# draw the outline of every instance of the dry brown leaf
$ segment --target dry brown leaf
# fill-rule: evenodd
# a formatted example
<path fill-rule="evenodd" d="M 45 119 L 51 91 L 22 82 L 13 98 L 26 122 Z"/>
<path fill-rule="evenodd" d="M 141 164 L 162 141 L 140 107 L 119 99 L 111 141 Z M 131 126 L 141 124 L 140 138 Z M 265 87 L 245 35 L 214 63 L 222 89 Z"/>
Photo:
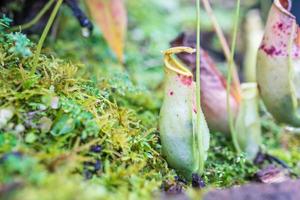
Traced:
<path fill-rule="evenodd" d="M 86 0 L 86 4 L 87 4 L 90 10 L 92 16 L 96 23 L 100 28 L 107 42 L 116 55 L 119 61 L 123 63 L 123 58 L 125 39 L 127 27 L 127 14 L 125 6 L 124 0 Z"/>

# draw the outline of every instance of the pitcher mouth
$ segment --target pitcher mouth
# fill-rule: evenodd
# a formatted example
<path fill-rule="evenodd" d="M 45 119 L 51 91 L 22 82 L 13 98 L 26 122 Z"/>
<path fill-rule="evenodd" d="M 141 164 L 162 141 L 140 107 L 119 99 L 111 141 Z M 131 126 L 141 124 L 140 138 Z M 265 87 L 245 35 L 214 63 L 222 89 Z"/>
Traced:
<path fill-rule="evenodd" d="M 242 98 L 245 99 L 251 99 L 256 97 L 257 95 L 257 83 L 253 82 L 249 82 L 247 83 L 243 83 L 241 84 Z"/>
<path fill-rule="evenodd" d="M 174 55 L 180 53 L 189 53 L 191 54 L 195 52 L 196 50 L 192 48 L 188 47 L 181 46 L 177 47 L 174 47 L 167 50 L 163 52 L 164 56 L 164 60 L 166 68 L 177 73 L 184 76 L 193 77 L 193 75 L 191 71 L 186 67 L 185 67 L 183 63 L 178 60 L 179 59 L 174 58 Z"/>
<path fill-rule="evenodd" d="M 275 0 L 274 3 L 275 7 L 281 11 L 283 13 L 289 17 L 293 19 L 297 19 L 296 18 L 291 12 L 292 6 L 292 1 L 290 0 Z"/>
<path fill-rule="evenodd" d="M 274 0 L 274 2 L 273 6 L 277 9 L 279 10 L 279 12 L 288 17 L 292 20 L 293 25 L 295 25 L 296 36 L 296 40 L 295 41 L 297 46 L 300 47 L 300 28 L 298 23 L 297 20 L 299 21 L 296 16 L 292 13 L 293 7 L 293 5 L 292 0 Z M 291 28 L 293 28 L 292 26 Z"/>

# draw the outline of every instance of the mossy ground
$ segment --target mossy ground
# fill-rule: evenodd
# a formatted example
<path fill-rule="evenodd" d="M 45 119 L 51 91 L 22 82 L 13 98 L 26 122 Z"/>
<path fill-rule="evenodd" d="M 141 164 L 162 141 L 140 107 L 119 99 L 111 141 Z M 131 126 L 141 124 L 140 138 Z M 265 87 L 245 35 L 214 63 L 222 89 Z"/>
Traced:
<path fill-rule="evenodd" d="M 80 34 L 80 30 L 67 9 L 63 9 L 61 18 L 64 24 L 55 40 L 50 36 L 43 52 L 38 61 L 37 71 L 32 74 L 33 56 L 36 45 L 20 35 L 6 34 L 2 29 L 0 44 L 0 197 L 4 199 L 70 199 L 150 199 L 154 193 L 159 192 L 166 181 L 175 183 L 176 173 L 168 167 L 162 156 L 157 127 L 158 114 L 161 101 L 161 89 L 163 74 L 160 50 L 168 48 L 168 42 L 176 36 L 182 24 L 192 28 L 194 16 L 185 15 L 180 22 L 173 19 L 178 13 L 194 9 L 190 4 L 182 8 L 176 4 L 153 1 L 140 0 L 138 4 L 133 1 L 128 2 L 129 28 L 125 70 L 116 62 L 101 36 L 99 30 L 89 38 L 83 38 Z M 258 168 L 246 160 L 245 155 L 236 155 L 229 138 L 221 133 L 213 133 L 204 179 L 208 186 L 219 187 L 227 187 L 248 182 Z M 263 120 L 265 149 L 286 161 L 296 172 L 299 167 L 299 137 L 283 133 L 283 129 L 270 120 Z M 185 188 L 191 184 L 183 184 Z"/>

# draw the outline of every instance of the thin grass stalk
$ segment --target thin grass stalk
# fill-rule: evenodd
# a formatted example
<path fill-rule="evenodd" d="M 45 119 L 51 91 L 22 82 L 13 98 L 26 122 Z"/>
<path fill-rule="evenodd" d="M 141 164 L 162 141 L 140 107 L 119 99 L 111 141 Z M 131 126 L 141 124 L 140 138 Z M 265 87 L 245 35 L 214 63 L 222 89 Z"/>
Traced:
<path fill-rule="evenodd" d="M 50 9 L 53 4 L 55 0 L 49 0 L 48 2 L 39 12 L 32 20 L 22 25 L 15 26 L 10 29 L 10 31 L 14 32 L 15 31 L 21 30 L 25 30 L 31 27 L 37 23 L 46 12 Z"/>
<path fill-rule="evenodd" d="M 227 108 L 229 123 L 230 130 L 232 138 L 233 144 L 238 154 L 242 152 L 237 140 L 237 133 L 234 127 L 234 121 L 232 111 L 230 108 L 230 93 L 232 78 L 232 73 L 234 66 L 234 57 L 236 45 L 237 35 L 239 23 L 240 11 L 240 0 L 237 0 L 236 11 L 235 15 L 235 19 L 233 31 L 233 35 L 231 47 L 231 52 L 230 59 L 228 65 L 228 70 L 229 70 L 227 78 L 227 87 L 226 94 L 227 104 Z"/>
<path fill-rule="evenodd" d="M 40 55 L 44 42 L 49 32 L 57 14 L 61 5 L 63 2 L 63 0 L 58 0 L 52 12 L 45 28 L 38 43 L 36 51 L 34 57 L 33 62 L 33 66 L 31 72 L 33 75 L 36 71 L 37 65 L 38 63 L 38 59 Z"/>
<path fill-rule="evenodd" d="M 231 59 L 231 52 L 227 41 L 220 25 L 219 24 L 217 19 L 216 16 L 215 16 L 210 3 L 209 0 L 202 0 L 204 8 L 211 21 L 213 26 L 221 45 L 224 54 L 228 63 Z M 236 65 L 233 59 L 233 68 L 232 73 L 235 91 L 237 96 L 239 97 L 241 92 L 240 89 L 240 81 L 238 76 L 237 69 Z"/>
<path fill-rule="evenodd" d="M 196 130 L 198 134 L 198 140 L 200 140 L 199 145 L 200 158 L 199 159 L 199 173 L 202 174 L 204 170 L 204 150 L 203 143 L 204 139 L 202 133 L 200 133 L 201 127 L 201 94 L 200 69 L 200 61 L 201 63 L 200 56 L 200 46 L 201 40 L 200 36 L 201 28 L 201 7 L 200 0 L 196 0 L 197 14 L 197 30 L 196 59 L 196 97 L 197 117 L 197 122 L 196 124 L 197 128 Z"/>
<path fill-rule="evenodd" d="M 295 71 L 294 73 L 293 54 L 292 54 L 294 39 L 293 34 L 291 34 L 290 37 L 288 45 L 288 67 L 289 79 L 292 92 L 295 94 L 297 93 L 293 83 L 294 77 Z M 297 103 L 297 98 L 292 98 L 292 103 L 295 110 L 298 109 L 297 107 L 298 101 Z M 297 28 L 297 24 L 295 23 L 293 23 L 291 33 L 295 33 Z"/>

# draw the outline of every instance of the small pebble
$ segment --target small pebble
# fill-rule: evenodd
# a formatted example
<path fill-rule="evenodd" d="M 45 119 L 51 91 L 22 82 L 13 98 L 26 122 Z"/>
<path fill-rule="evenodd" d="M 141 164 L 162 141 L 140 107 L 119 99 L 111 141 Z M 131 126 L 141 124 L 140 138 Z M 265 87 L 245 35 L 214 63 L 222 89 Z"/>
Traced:
<path fill-rule="evenodd" d="M 55 97 L 57 96 L 53 97 L 52 96 L 51 103 L 51 108 L 54 109 L 58 109 L 59 107 L 59 97 Z"/>
<path fill-rule="evenodd" d="M 0 128 L 2 128 L 6 126 L 9 121 L 13 116 L 14 114 L 14 112 L 12 108 L 4 108 L 0 109 Z"/>
<path fill-rule="evenodd" d="M 18 134 L 24 132 L 25 131 L 25 127 L 21 124 L 18 124 L 15 128 L 15 132 Z"/>

